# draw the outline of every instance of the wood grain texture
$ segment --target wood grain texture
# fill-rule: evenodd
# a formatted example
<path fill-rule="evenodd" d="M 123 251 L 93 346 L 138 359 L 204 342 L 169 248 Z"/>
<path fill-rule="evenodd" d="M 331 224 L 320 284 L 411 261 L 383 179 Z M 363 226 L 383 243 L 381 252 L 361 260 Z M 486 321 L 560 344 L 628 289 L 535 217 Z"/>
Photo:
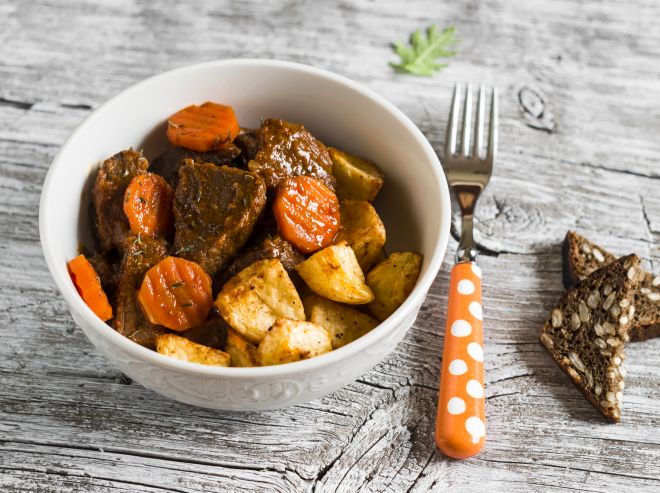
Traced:
<path fill-rule="evenodd" d="M 660 339 L 629 346 L 622 424 L 605 424 L 537 343 L 539 327 L 561 292 L 560 239 L 572 227 L 619 254 L 636 251 L 657 273 L 660 269 L 660 60 L 660 5 L 653 0 L 525 1 L 376 1 L 195 2 L 194 10 L 183 2 L 11 0 L 0 3 L 0 277 L 0 490 L 9 492 L 388 491 L 652 491 L 660 488 Z M 37 218 L 40 189 L 51 159 L 68 134 L 95 106 L 144 77 L 194 62 L 233 57 L 275 58 L 309 63 L 351 77 L 382 94 L 408 114 L 440 152 L 451 88 L 455 81 L 485 81 L 501 89 L 500 159 L 477 214 L 484 278 L 487 417 L 489 439 L 482 455 L 464 462 L 448 460 L 434 450 L 433 431 L 450 261 L 446 260 L 415 325 L 391 357 L 355 383 L 323 399 L 283 411 L 239 414 L 208 411 L 168 401 L 123 377 L 96 352 L 71 319 L 48 274 L 39 246 Z M 462 41 L 459 55 L 439 77 L 425 79 L 395 74 L 386 64 L 394 58 L 388 44 L 431 22 L 456 25 Z"/>

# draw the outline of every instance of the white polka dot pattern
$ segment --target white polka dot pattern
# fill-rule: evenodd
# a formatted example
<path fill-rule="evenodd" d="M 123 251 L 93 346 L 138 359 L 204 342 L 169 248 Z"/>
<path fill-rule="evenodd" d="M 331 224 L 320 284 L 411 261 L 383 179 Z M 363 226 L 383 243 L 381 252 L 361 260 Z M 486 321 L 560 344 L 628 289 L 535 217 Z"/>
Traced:
<path fill-rule="evenodd" d="M 454 322 L 451 327 L 451 334 L 456 337 L 465 337 L 469 335 L 472 331 L 472 327 L 468 321 L 460 319 Z"/>
<path fill-rule="evenodd" d="M 483 362 L 483 349 L 481 345 L 477 343 L 473 342 L 469 344 L 468 343 L 467 350 L 468 354 L 476 361 L 481 362 Z"/>
<path fill-rule="evenodd" d="M 451 361 L 448 368 L 449 372 L 453 375 L 464 375 L 467 371 L 467 365 L 464 360 L 459 359 Z"/>
<path fill-rule="evenodd" d="M 483 421 L 477 417 L 472 416 L 467 419 L 465 423 L 465 427 L 467 431 L 470 435 L 474 444 L 478 443 L 481 438 L 485 436 L 485 426 Z"/>
<path fill-rule="evenodd" d="M 475 291 L 475 287 L 471 280 L 463 279 L 458 282 L 457 286 L 457 290 L 459 294 L 464 295 L 469 295 L 474 293 Z"/>
<path fill-rule="evenodd" d="M 474 302 L 471 302 L 468 308 L 469 312 L 477 319 L 480 321 L 482 320 L 482 304 L 476 301 L 472 301 Z"/>
<path fill-rule="evenodd" d="M 453 415 L 456 415 L 464 413 L 466 409 L 466 405 L 464 400 L 458 397 L 454 397 L 449 400 L 447 406 L 447 411 Z"/>
<path fill-rule="evenodd" d="M 482 275 L 482 271 L 480 267 L 476 264 L 472 263 L 474 264 L 471 264 L 471 269 L 473 273 L 477 276 L 477 278 L 481 279 Z"/>
<path fill-rule="evenodd" d="M 469 395 L 474 398 L 480 398 L 484 396 L 484 390 L 482 385 L 478 381 L 473 379 L 468 381 L 466 386 L 466 390 Z"/>

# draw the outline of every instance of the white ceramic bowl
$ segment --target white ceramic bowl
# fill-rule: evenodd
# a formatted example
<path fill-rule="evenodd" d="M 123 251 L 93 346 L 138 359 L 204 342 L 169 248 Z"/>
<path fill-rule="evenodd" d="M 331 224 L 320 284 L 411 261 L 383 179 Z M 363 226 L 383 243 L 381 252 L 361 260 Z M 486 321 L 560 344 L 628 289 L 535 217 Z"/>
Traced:
<path fill-rule="evenodd" d="M 294 63 L 263 60 L 228 60 L 190 66 L 152 77 L 122 92 L 95 111 L 75 130 L 54 159 L 44 183 L 40 206 L 40 237 L 47 265 L 73 316 L 92 343 L 123 372 L 146 387 L 170 398 L 193 405 L 226 410 L 257 410 L 281 408 L 321 397 L 357 379 L 389 354 L 411 326 L 445 255 L 450 223 L 450 201 L 445 177 L 435 152 L 418 128 L 399 110 L 377 94 L 350 80 L 326 71 Z M 77 255 L 78 242 L 88 235 L 83 190 L 89 187 L 91 173 L 101 160 L 127 147 L 142 148 L 150 159 L 166 148 L 165 122 L 169 115 L 188 105 L 210 100 L 232 105 L 242 126 L 257 127 L 261 117 L 277 117 L 303 124 L 323 142 L 376 161 L 387 178 L 375 205 L 388 229 L 387 251 L 413 250 L 424 254 L 422 270 L 415 289 L 399 309 L 370 333 L 342 348 L 306 361 L 268 367 L 244 368 L 224 368 L 187 363 L 163 356 L 127 339 L 99 320 L 80 298 L 67 273 L 66 262 Z"/>

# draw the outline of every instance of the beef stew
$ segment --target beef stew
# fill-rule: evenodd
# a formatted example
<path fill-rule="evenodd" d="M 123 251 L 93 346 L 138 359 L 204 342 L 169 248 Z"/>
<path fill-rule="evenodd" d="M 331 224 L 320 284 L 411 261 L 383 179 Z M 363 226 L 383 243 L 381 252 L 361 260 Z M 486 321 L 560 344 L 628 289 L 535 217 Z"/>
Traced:
<path fill-rule="evenodd" d="M 258 129 L 240 129 L 231 107 L 212 103 L 184 108 L 168 120 L 169 148 L 151 162 L 138 150 L 126 149 L 105 160 L 96 172 L 91 201 L 94 213 L 90 226 L 98 244 L 86 246 L 85 257 L 98 282 L 71 277 L 80 293 L 101 290 L 107 298 L 104 316 L 110 326 L 136 343 L 178 359 L 219 366 L 250 366 L 288 363 L 315 356 L 344 345 L 374 328 L 384 316 L 382 310 L 369 308 L 388 306 L 388 314 L 402 303 L 419 276 L 421 255 L 405 251 L 415 267 L 407 278 L 396 283 L 397 293 L 382 289 L 382 279 L 397 275 L 383 250 L 387 233 L 372 204 L 385 179 L 374 163 L 325 146 L 302 125 L 273 118 L 265 119 Z M 341 193 L 336 192 L 340 178 Z"/>

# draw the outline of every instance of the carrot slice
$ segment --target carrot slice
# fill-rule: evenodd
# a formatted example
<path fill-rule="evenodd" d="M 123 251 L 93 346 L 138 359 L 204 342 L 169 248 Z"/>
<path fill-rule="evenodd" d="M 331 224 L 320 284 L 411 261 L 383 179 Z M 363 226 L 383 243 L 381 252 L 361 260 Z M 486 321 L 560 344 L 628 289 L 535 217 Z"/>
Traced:
<path fill-rule="evenodd" d="M 172 225 L 172 204 L 174 193 L 171 187 L 162 176 L 152 173 L 147 173 L 133 178 L 125 191 L 123 209 L 128 219 L 132 233 L 150 236 L 163 235 Z"/>
<path fill-rule="evenodd" d="M 210 102 L 206 102 L 200 106 L 192 105 L 181 110 L 169 118 L 168 123 L 167 136 L 172 145 L 182 147 L 196 151 L 205 152 L 217 149 L 232 142 L 240 130 L 239 125 L 232 107 Z"/>
<path fill-rule="evenodd" d="M 201 325 L 205 320 L 213 304 L 211 279 L 198 263 L 176 257 L 168 256 L 146 272 L 144 279 L 138 293 L 138 299 L 146 316 L 152 323 L 161 325 L 176 331 L 182 331 Z"/>
<path fill-rule="evenodd" d="M 81 254 L 68 262 L 67 266 L 69 273 L 76 288 L 83 300 L 98 317 L 105 321 L 110 320 L 113 316 L 113 311 L 106 294 L 102 288 L 100 279 L 92 266 L 85 256 Z"/>
<path fill-rule="evenodd" d="M 308 176 L 299 176 L 286 180 L 278 190 L 273 206 L 274 215 L 281 235 L 303 253 L 310 253 L 329 245 L 335 237 L 339 229 L 340 222 L 339 203 L 335 194 L 320 181 Z"/>

